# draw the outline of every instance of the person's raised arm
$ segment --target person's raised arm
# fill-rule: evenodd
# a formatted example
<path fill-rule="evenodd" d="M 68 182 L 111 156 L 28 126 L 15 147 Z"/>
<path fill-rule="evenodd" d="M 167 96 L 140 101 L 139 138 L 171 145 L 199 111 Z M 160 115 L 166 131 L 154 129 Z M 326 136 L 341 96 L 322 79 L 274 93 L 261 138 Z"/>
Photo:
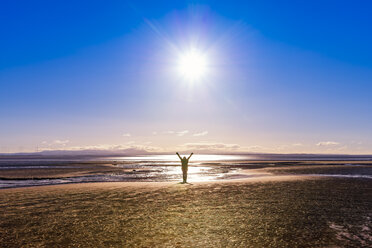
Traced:
<path fill-rule="evenodd" d="M 193 154 L 192 152 L 188 158 L 188 161 L 190 159 Z"/>
<path fill-rule="evenodd" d="M 178 152 L 175 153 L 178 155 L 178 156 L 181 161 L 182 159 Z"/>

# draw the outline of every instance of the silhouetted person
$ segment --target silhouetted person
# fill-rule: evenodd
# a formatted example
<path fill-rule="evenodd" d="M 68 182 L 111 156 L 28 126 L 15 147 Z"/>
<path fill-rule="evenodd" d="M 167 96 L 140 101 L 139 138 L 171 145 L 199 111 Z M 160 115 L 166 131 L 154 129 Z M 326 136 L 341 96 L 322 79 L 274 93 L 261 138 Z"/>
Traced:
<path fill-rule="evenodd" d="M 180 159 L 182 164 L 183 179 L 183 183 L 187 183 L 187 179 L 188 165 L 189 160 L 193 154 L 192 152 L 188 158 L 187 158 L 184 156 L 183 158 L 180 156 L 178 152 L 176 152 L 176 153 Z"/>

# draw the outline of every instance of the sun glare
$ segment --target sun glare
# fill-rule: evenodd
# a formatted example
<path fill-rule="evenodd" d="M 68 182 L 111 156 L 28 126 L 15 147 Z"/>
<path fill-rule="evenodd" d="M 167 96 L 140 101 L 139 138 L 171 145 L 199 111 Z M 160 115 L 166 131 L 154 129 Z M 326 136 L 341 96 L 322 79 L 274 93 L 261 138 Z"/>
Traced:
<path fill-rule="evenodd" d="M 195 50 L 191 50 L 191 51 L 181 55 L 179 61 L 179 71 L 184 78 L 191 81 L 196 81 L 202 78 L 205 74 L 207 65 L 205 56 L 201 53 Z"/>

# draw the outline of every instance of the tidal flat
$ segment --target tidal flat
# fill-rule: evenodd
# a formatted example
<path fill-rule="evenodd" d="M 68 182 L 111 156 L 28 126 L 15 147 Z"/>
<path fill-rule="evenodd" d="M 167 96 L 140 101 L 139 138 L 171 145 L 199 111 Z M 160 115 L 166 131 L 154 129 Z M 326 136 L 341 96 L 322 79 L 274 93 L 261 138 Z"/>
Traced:
<path fill-rule="evenodd" d="M 304 162 L 300 163 L 283 162 L 260 167 L 261 162 L 257 162 L 255 169 L 248 170 L 264 176 L 180 184 L 176 182 L 115 182 L 72 184 L 5 189 L 0 190 L 0 243 L 2 247 L 372 247 L 372 180 L 364 177 L 344 177 L 318 176 L 333 173 L 340 175 L 371 175 L 372 168 L 369 162 L 362 162 L 352 165 L 336 162 Z"/>

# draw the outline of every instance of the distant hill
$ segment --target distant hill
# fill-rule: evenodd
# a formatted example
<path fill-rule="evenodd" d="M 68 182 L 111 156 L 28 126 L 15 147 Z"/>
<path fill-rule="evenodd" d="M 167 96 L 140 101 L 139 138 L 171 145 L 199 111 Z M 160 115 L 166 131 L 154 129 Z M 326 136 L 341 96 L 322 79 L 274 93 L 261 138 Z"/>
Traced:
<path fill-rule="evenodd" d="M 0 153 L 0 159 L 15 158 L 27 159 L 28 158 L 48 158 L 50 157 L 55 158 L 78 157 L 106 157 L 125 156 L 158 155 L 173 154 L 173 152 L 149 152 L 145 150 L 136 148 L 127 148 L 129 149 L 107 150 L 92 149 L 80 150 L 51 150 L 29 153 Z M 200 150 L 193 153 L 200 154 L 239 155 L 248 157 L 241 159 L 254 160 L 266 160 L 270 161 L 281 160 L 314 160 L 312 161 L 321 160 L 347 160 L 345 161 L 359 160 L 372 161 L 372 155 L 358 155 L 336 154 L 280 154 L 258 153 L 226 153 L 207 150 Z M 179 151 L 186 154 L 192 151 Z"/>

